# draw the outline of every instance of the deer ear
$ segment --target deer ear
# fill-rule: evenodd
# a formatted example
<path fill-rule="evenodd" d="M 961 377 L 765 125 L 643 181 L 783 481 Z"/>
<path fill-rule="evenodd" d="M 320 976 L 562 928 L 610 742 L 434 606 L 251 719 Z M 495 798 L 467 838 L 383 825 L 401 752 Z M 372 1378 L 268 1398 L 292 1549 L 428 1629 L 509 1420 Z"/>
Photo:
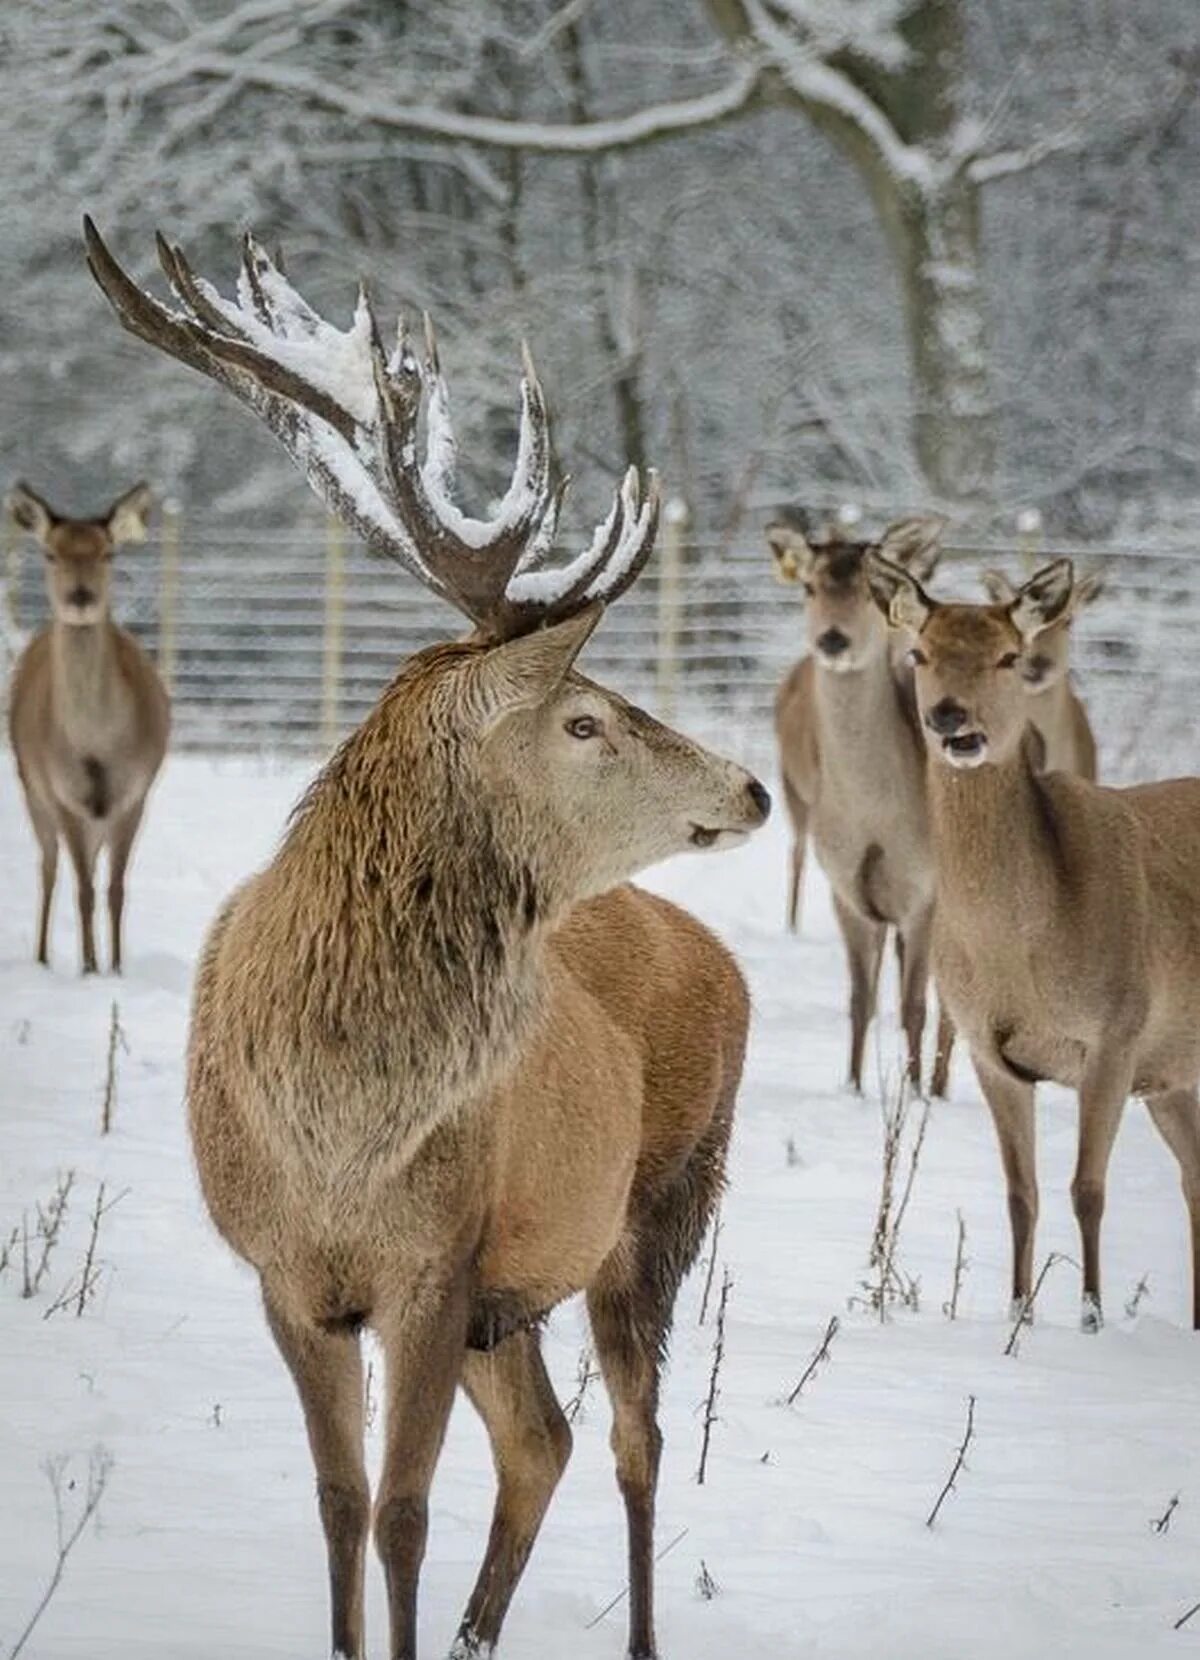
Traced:
<path fill-rule="evenodd" d="M 147 483 L 140 482 L 117 499 L 104 517 L 107 531 L 114 546 L 130 542 L 140 542 L 146 539 L 149 515 L 153 506 L 153 496 Z"/>
<path fill-rule="evenodd" d="M 866 557 L 866 573 L 872 596 L 890 626 L 904 629 L 913 634 L 918 633 L 935 607 L 935 602 L 930 599 L 916 579 L 900 565 L 893 564 L 872 549 Z"/>
<path fill-rule="evenodd" d="M 44 546 L 51 531 L 58 521 L 56 515 L 46 502 L 19 480 L 7 493 L 4 504 L 11 521 L 21 529 L 30 533 Z"/>
<path fill-rule="evenodd" d="M 775 562 L 775 574 L 780 581 L 786 584 L 793 584 L 811 577 L 816 555 L 802 532 L 795 527 L 781 522 L 773 522 L 766 527 L 766 538 Z"/>
<path fill-rule="evenodd" d="M 486 704 L 491 715 L 542 703 L 559 687 L 603 615 L 604 605 L 597 602 L 565 620 L 495 646 L 484 657 L 482 668 Z"/>
<path fill-rule="evenodd" d="M 983 571 L 981 578 L 982 586 L 993 604 L 1011 604 L 1016 597 L 1017 590 L 1004 574 L 993 569 Z"/>
<path fill-rule="evenodd" d="M 1073 611 L 1093 603 L 1105 590 L 1105 578 L 1096 572 L 1080 578 L 1075 584 L 1071 602 Z"/>
<path fill-rule="evenodd" d="M 1070 559 L 1060 558 L 1038 571 L 1018 591 L 1009 607 L 1010 618 L 1023 639 L 1029 640 L 1061 618 L 1071 603 L 1074 584 L 1074 571 Z"/>
<path fill-rule="evenodd" d="M 920 580 L 928 580 L 932 575 L 942 555 L 942 539 L 947 523 L 943 515 L 911 516 L 897 521 L 887 528 L 878 546 L 878 551 L 888 560 L 907 569 Z"/>

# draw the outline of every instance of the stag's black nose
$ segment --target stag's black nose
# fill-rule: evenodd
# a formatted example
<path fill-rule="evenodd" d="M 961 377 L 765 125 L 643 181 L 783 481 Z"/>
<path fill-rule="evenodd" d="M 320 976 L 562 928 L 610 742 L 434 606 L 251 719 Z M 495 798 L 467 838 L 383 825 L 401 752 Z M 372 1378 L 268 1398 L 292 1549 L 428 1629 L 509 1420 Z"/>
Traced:
<path fill-rule="evenodd" d="M 841 630 L 835 627 L 831 627 L 822 633 L 818 638 L 816 643 L 819 650 L 826 656 L 835 657 L 845 651 L 850 645 L 850 640 Z"/>
<path fill-rule="evenodd" d="M 771 797 L 766 788 L 756 779 L 751 778 L 747 786 L 747 792 L 761 816 L 761 822 L 765 822 L 769 816 L 771 808 Z"/>
<path fill-rule="evenodd" d="M 944 698 L 929 709 L 925 717 L 926 723 L 932 731 L 941 736 L 949 736 L 957 732 L 967 723 L 968 717 L 967 712 L 960 704 L 949 698 Z"/>
<path fill-rule="evenodd" d="M 68 595 L 68 602 L 77 607 L 82 608 L 92 603 L 93 595 L 90 589 L 82 585 L 78 585 L 72 589 Z"/>

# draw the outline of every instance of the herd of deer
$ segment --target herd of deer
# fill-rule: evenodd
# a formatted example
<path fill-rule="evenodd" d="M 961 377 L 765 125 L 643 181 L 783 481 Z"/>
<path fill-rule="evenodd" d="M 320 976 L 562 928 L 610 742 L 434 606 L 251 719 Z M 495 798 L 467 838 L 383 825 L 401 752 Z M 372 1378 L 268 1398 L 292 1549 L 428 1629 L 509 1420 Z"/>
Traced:
<path fill-rule="evenodd" d="M 471 637 L 414 656 L 309 787 L 272 862 L 235 892 L 217 916 L 198 966 L 187 1067 L 188 1111 L 203 1193 L 218 1231 L 259 1274 L 265 1314 L 303 1402 L 328 1553 L 334 1655 L 363 1656 L 363 1583 L 372 1507 L 364 1461 L 363 1325 L 376 1331 L 386 1358 L 385 1450 L 372 1521 L 386 1576 L 393 1660 L 412 1660 L 430 1485 L 457 1385 L 487 1426 L 499 1486 L 486 1554 L 451 1654 L 491 1654 L 572 1440 L 540 1355 L 539 1322 L 561 1300 L 582 1290 L 613 1411 L 612 1444 L 628 1522 L 631 1660 L 654 1657 L 653 1580 L 659 1377 L 679 1283 L 698 1253 L 719 1196 L 750 1017 L 746 987 L 731 954 L 692 916 L 626 880 L 675 852 L 736 844 L 767 819 L 769 795 L 751 773 L 687 740 L 579 673 L 575 661 L 606 609 L 637 577 L 655 541 L 659 490 L 630 471 L 589 545 L 564 563 L 552 557 L 564 485 L 554 481 L 543 391 L 525 354 L 518 453 L 509 490 L 490 519 L 469 518 L 454 501 L 455 441 L 433 334 L 384 346 L 365 292 L 345 334 L 321 320 L 249 237 L 234 300 L 195 275 L 177 246 L 158 240 L 173 307 L 132 282 L 87 220 L 88 265 L 125 328 L 228 388 L 271 427 L 333 513 L 465 615 Z M 776 706 L 783 790 L 795 833 L 788 918 L 796 925 L 808 835 L 832 888 L 851 975 L 850 1079 L 859 1086 L 887 928 L 895 931 L 909 1078 L 919 1087 L 930 964 L 942 1006 L 931 1084 L 944 1094 L 953 1032 L 965 1039 L 997 1129 L 1009 1189 L 1015 1300 L 1028 1307 L 1035 1219 L 1034 1085 L 1049 1078 L 1078 1090 L 1080 1131 L 1073 1199 L 1083 1243 L 1084 1327 L 1100 1325 L 1099 1235 L 1109 1154 L 1126 1097 L 1141 1094 L 1183 1171 L 1200 1319 L 1200 779 L 1116 789 L 1096 785 L 1092 732 L 1066 675 L 1071 617 L 1099 591 L 1060 558 L 1017 587 L 989 573 L 987 605 L 931 598 L 943 522 L 910 518 L 873 543 L 788 521 L 767 530 L 780 576 L 805 588 L 810 652 L 786 678 Z M 116 544 L 143 536 L 150 497 L 140 485 L 98 520 L 68 520 L 18 485 L 9 512 L 44 548 L 53 618 L 17 664 L 10 701 L 11 737 L 43 863 L 36 956 L 43 963 L 60 835 L 76 868 L 84 970 L 94 970 L 93 877 L 99 850 L 108 848 L 113 968 L 120 967 L 124 866 L 168 738 L 168 700 L 151 663 L 109 614 L 109 562 Z"/>

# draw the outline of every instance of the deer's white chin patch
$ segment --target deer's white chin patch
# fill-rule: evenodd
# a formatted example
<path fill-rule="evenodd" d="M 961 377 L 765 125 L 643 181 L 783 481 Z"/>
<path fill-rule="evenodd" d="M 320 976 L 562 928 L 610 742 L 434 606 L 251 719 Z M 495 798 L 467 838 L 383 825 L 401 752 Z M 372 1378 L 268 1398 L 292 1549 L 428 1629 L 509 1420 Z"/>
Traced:
<path fill-rule="evenodd" d="M 831 674 L 845 674 L 851 672 L 856 665 L 850 660 L 845 652 L 834 656 L 828 656 L 818 651 L 815 655 L 818 666 Z"/>
<path fill-rule="evenodd" d="M 943 738 L 941 745 L 944 758 L 953 767 L 964 770 L 977 767 L 985 763 L 988 757 L 988 741 L 982 732 L 974 731 L 967 733 L 961 733 Z"/>

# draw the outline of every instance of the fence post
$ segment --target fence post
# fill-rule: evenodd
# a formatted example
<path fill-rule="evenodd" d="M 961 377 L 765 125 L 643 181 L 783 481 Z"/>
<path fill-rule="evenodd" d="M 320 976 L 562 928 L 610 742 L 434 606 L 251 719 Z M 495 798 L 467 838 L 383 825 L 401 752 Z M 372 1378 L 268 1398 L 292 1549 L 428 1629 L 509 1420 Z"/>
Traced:
<path fill-rule="evenodd" d="M 340 521 L 331 516 L 326 519 L 326 545 L 321 722 L 321 742 L 326 751 L 331 750 L 338 741 L 340 726 L 339 712 L 343 633 L 345 534 Z"/>
<path fill-rule="evenodd" d="M 158 671 L 169 695 L 173 690 L 176 667 L 178 595 L 182 512 L 180 503 L 174 498 L 165 498 L 162 504 L 161 520 L 159 620 Z"/>
<path fill-rule="evenodd" d="M 681 616 L 683 557 L 685 539 L 690 520 L 690 511 L 686 499 L 677 495 L 667 499 L 663 514 L 663 537 L 658 589 L 658 621 L 657 696 L 660 717 L 669 722 L 676 717 L 679 640 Z"/>
<path fill-rule="evenodd" d="M 1036 508 L 1025 508 L 1018 513 L 1016 519 L 1016 528 L 1018 539 L 1018 546 L 1023 568 L 1026 575 L 1032 574 L 1042 546 L 1043 520 L 1040 511 Z"/>

